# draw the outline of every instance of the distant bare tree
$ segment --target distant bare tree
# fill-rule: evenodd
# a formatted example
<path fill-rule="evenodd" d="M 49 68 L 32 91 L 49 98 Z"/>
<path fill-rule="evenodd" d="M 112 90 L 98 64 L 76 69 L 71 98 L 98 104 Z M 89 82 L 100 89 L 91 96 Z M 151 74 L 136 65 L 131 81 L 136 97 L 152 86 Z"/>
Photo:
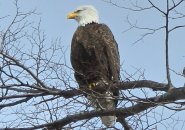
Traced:
<path fill-rule="evenodd" d="M 141 27 L 136 24 L 134 24 L 127 18 L 130 28 L 128 29 L 137 29 L 147 31 L 135 43 L 140 41 L 148 36 L 153 34 L 160 30 L 164 30 L 165 38 L 164 44 L 165 44 L 166 75 L 167 83 L 161 83 L 149 80 L 144 76 L 144 72 L 136 68 L 136 72 L 131 74 L 125 70 L 123 73 L 124 80 L 110 86 L 103 86 L 95 89 L 103 90 L 109 87 L 112 89 L 117 88 L 120 90 L 119 103 L 118 108 L 115 110 L 98 111 L 92 110 L 84 95 L 93 90 L 79 90 L 73 76 L 73 69 L 66 64 L 66 57 L 65 55 L 66 49 L 62 44 L 61 40 L 57 39 L 51 42 L 46 41 L 47 35 L 41 30 L 41 19 L 36 26 L 35 22 L 29 22 L 29 17 L 36 14 L 35 11 L 26 12 L 22 13 L 18 4 L 18 0 L 15 0 L 16 13 L 12 21 L 9 16 L 1 17 L 1 20 L 5 20 L 9 22 L 9 26 L 2 28 L 0 36 L 1 39 L 0 54 L 0 129 L 13 130 L 17 130 L 22 129 L 26 130 L 37 129 L 46 129 L 55 130 L 64 129 L 68 130 L 73 129 L 104 129 L 104 127 L 100 121 L 99 116 L 112 115 L 116 114 L 118 123 L 111 129 L 121 129 L 130 130 L 149 129 L 156 130 L 159 123 L 168 129 L 175 126 L 178 122 L 183 130 L 185 119 L 177 119 L 173 116 L 179 111 L 183 111 L 185 108 L 184 104 L 185 94 L 185 86 L 174 86 L 172 83 L 170 74 L 169 53 L 169 43 L 170 33 L 180 28 L 184 28 L 185 24 L 170 26 L 169 25 L 172 20 L 178 20 L 185 19 L 185 15 L 179 9 L 185 5 L 185 0 L 166 0 L 166 9 L 161 9 L 153 0 L 144 0 L 145 4 L 144 6 L 140 6 L 139 1 L 135 0 L 130 1 L 124 0 L 122 2 L 130 6 L 122 6 L 120 4 L 110 0 L 104 1 L 121 8 L 132 11 L 143 11 L 154 10 L 160 12 L 165 19 L 165 23 L 157 28 Z M 172 125 L 168 125 L 164 123 L 167 119 L 173 121 Z M 172 111 L 171 113 L 166 115 L 166 110 Z"/>

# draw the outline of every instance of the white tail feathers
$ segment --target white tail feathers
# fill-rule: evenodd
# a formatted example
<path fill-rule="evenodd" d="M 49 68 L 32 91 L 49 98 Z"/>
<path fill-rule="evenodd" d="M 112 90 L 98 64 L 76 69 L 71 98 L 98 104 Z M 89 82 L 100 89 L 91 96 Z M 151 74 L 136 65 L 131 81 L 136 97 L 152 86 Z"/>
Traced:
<path fill-rule="evenodd" d="M 87 97 L 90 102 L 90 104 L 94 109 L 99 110 L 108 110 L 115 109 L 115 103 L 112 96 L 113 96 L 113 93 L 109 91 L 105 92 L 104 94 L 98 95 L 87 96 Z M 102 122 L 106 127 L 110 127 L 114 126 L 115 123 L 117 118 L 116 116 L 102 116 L 101 118 Z M 96 96 L 97 98 L 94 97 Z"/>
<path fill-rule="evenodd" d="M 110 127 L 114 126 L 115 123 L 117 118 L 116 116 L 104 116 L 102 117 L 101 118 L 102 122 L 106 127 Z"/>

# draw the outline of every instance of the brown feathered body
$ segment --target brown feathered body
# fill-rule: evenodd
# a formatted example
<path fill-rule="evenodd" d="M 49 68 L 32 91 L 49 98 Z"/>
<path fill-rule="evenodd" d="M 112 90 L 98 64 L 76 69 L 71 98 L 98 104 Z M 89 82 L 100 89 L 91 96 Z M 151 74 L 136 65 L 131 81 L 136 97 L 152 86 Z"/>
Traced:
<path fill-rule="evenodd" d="M 98 82 L 102 80 L 107 83 L 110 84 L 119 81 L 120 69 L 120 62 L 119 57 L 118 46 L 111 31 L 108 26 L 104 25 L 106 24 L 91 23 L 84 26 L 79 26 L 74 34 L 72 41 L 71 48 L 71 62 L 73 67 L 75 71 L 75 76 L 77 83 L 78 81 L 79 86 L 87 86 L 90 84 Z M 117 90 L 113 92 L 113 96 L 118 96 L 118 90 Z M 117 104 L 117 100 L 115 100 L 115 105 Z"/>
<path fill-rule="evenodd" d="M 79 26 L 75 32 L 72 40 L 71 49 L 71 62 L 73 69 L 74 67 L 75 72 L 74 76 L 80 87 L 80 88 L 85 87 L 83 86 L 88 87 L 94 84 L 98 87 L 98 85 L 110 85 L 114 83 L 119 81 L 120 69 L 120 61 L 119 57 L 118 46 L 110 29 L 105 24 L 91 23 L 89 24 L 84 25 L 86 26 Z M 97 110 L 108 110 L 115 109 L 117 105 L 118 101 L 117 98 L 119 94 L 119 90 L 115 89 L 113 91 L 108 89 L 102 92 L 96 92 L 90 95 L 86 95 L 88 100 L 90 101 L 90 105 Z M 101 118 L 102 122 L 107 126 L 105 127 L 109 127 L 113 126 L 116 120 L 116 116 L 115 115 L 111 115 L 109 116 L 102 116 Z"/>

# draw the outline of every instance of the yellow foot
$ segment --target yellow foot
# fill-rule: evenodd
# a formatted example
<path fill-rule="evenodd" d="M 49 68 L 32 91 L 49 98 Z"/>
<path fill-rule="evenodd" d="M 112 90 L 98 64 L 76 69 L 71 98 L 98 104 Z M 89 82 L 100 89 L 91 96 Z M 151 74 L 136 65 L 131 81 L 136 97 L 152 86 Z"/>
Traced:
<path fill-rule="evenodd" d="M 96 83 L 92 83 L 88 85 L 89 89 L 91 89 L 95 87 L 96 87 Z"/>

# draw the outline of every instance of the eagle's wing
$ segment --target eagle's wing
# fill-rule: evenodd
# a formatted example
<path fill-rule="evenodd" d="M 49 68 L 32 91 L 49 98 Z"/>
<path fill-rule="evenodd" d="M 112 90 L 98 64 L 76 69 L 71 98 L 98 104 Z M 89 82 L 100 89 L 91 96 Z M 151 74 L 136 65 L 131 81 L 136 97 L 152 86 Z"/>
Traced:
<path fill-rule="evenodd" d="M 91 25 L 87 25 L 84 27 L 78 27 L 73 37 L 71 49 L 71 61 L 72 65 L 75 70 L 75 77 L 77 80 L 79 84 L 86 84 L 85 81 L 86 79 L 87 83 L 92 83 L 97 81 L 101 78 L 105 80 L 105 81 L 109 83 L 114 82 L 119 80 L 120 70 L 120 61 L 119 57 L 118 46 L 111 31 L 107 25 L 103 24 L 89 24 Z"/>
<path fill-rule="evenodd" d="M 102 37 L 101 40 L 102 38 L 102 43 L 104 46 L 104 53 L 106 57 L 108 63 L 107 64 L 109 71 L 110 74 L 109 75 L 113 77 L 110 77 L 112 81 L 117 81 L 119 80 L 120 72 L 120 61 L 118 47 L 117 42 L 116 42 L 112 33 L 108 26 L 104 24 L 100 24 L 102 25 L 99 29 L 100 36 Z"/>
<path fill-rule="evenodd" d="M 111 83 L 116 82 L 120 81 L 119 80 L 120 74 L 120 59 L 119 55 L 118 46 L 117 42 L 116 42 L 112 33 L 108 26 L 104 24 L 101 24 L 101 28 L 100 26 L 98 30 L 99 31 L 102 41 L 101 45 L 102 43 L 104 47 L 104 51 L 103 53 L 106 57 L 107 63 L 108 61 L 107 65 L 109 74 L 109 76 L 112 76 L 108 78 L 113 82 Z M 119 90 L 115 90 L 114 92 L 113 90 L 113 95 L 115 96 L 119 96 Z M 114 102 L 117 107 L 118 100 L 115 99 Z"/>

